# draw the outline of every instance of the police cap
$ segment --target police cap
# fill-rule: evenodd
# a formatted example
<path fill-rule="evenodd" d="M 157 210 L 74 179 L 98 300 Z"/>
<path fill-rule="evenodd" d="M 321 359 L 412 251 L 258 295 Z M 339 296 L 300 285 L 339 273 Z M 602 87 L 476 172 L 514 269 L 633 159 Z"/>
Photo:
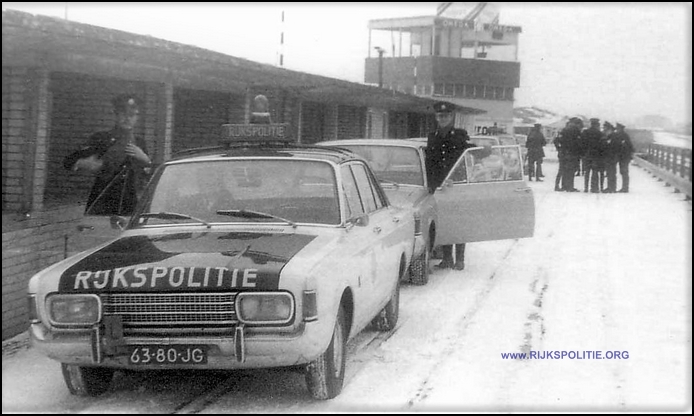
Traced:
<path fill-rule="evenodd" d="M 597 118 L 591 118 L 590 121 L 591 125 L 598 125 L 600 124 L 600 120 Z"/>
<path fill-rule="evenodd" d="M 616 127 L 619 129 L 622 129 L 626 127 L 624 125 L 620 123 L 616 123 Z"/>
<path fill-rule="evenodd" d="M 113 98 L 111 102 L 113 106 L 114 111 L 120 114 L 129 113 L 133 113 L 137 112 L 138 108 L 138 101 L 136 97 L 132 95 L 128 94 L 122 94 Z"/>
<path fill-rule="evenodd" d="M 603 126 L 604 128 L 614 130 L 614 127 L 610 122 L 606 121 L 603 124 Z"/>
<path fill-rule="evenodd" d="M 436 113 L 450 113 L 454 111 L 456 107 L 454 104 L 448 102 L 440 101 L 435 103 L 434 103 L 432 107 Z"/>

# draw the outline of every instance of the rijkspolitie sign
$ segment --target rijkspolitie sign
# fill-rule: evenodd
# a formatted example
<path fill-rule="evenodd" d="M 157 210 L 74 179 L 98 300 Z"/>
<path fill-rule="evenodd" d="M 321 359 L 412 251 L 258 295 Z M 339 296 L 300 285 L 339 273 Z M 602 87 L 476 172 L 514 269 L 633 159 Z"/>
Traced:
<path fill-rule="evenodd" d="M 289 123 L 282 123 L 280 124 L 226 124 L 222 125 L 222 138 L 231 141 L 259 142 L 264 141 L 293 141 L 290 137 Z"/>

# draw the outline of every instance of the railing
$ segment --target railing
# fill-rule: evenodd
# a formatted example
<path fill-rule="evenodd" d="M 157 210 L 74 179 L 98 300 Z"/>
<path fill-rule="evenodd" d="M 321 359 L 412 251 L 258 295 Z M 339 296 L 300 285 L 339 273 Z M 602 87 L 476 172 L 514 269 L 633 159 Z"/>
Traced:
<path fill-rule="evenodd" d="M 656 144 L 649 144 L 648 153 L 639 155 L 635 158 L 635 162 L 651 172 L 655 176 L 673 186 L 679 191 L 684 192 L 690 199 L 692 195 L 692 168 L 691 149 L 679 147 Z"/>
<path fill-rule="evenodd" d="M 686 179 L 691 183 L 692 177 L 691 149 L 657 144 L 650 144 L 646 160 L 655 165 L 682 178 Z"/>

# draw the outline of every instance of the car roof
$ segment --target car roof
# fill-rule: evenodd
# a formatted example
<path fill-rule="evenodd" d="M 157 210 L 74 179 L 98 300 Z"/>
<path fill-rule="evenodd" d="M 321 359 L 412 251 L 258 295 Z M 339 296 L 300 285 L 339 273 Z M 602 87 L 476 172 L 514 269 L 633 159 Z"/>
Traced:
<path fill-rule="evenodd" d="M 312 159 L 340 163 L 351 160 L 362 160 L 362 158 L 348 150 L 335 147 L 294 144 L 273 143 L 271 144 L 231 145 L 224 145 L 211 147 L 187 149 L 176 153 L 169 162 L 174 162 L 226 158 L 235 159 L 239 158 L 260 157 L 280 157 Z"/>
<path fill-rule="evenodd" d="M 412 139 L 372 139 L 359 138 L 355 139 L 334 140 L 316 143 L 317 145 L 324 146 L 334 146 L 338 147 L 342 145 L 371 145 L 392 146 L 411 147 L 416 148 L 421 147 L 422 144 L 426 145 L 426 138 L 422 139 L 418 138 Z M 422 142 L 419 140 L 425 140 Z"/>

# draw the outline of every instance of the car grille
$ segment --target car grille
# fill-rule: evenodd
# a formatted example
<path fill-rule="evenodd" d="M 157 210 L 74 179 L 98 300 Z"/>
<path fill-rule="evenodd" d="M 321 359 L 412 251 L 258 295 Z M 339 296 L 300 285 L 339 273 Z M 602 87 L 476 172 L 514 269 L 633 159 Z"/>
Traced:
<path fill-rule="evenodd" d="M 104 316 L 120 316 L 124 327 L 165 327 L 188 326 L 211 327 L 233 324 L 238 322 L 234 306 L 236 293 L 185 293 L 181 294 L 107 294 L 101 296 Z"/>

